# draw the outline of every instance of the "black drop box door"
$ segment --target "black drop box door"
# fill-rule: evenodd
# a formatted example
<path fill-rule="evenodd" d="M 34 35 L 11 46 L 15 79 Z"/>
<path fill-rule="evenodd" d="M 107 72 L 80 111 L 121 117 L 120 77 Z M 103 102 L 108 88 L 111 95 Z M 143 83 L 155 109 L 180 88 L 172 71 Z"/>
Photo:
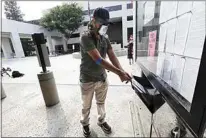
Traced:
<path fill-rule="evenodd" d="M 153 87 L 147 79 L 148 78 L 144 77 L 133 76 L 132 83 L 132 87 L 135 92 L 147 107 L 152 114 L 156 112 L 165 102 L 164 99 L 163 99 L 161 94 Z"/>

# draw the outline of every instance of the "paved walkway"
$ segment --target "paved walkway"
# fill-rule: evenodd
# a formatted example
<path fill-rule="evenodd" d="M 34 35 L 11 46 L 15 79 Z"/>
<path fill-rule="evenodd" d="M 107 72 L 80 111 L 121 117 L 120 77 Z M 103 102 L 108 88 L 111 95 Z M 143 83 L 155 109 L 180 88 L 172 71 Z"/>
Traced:
<path fill-rule="evenodd" d="M 2 136 L 7 137 L 24 137 L 28 136 L 37 137 L 82 137 L 82 130 L 81 125 L 79 121 L 81 113 L 81 103 L 80 90 L 78 85 L 57 85 L 60 102 L 58 105 L 48 108 L 45 106 L 43 98 L 38 84 L 5 84 L 4 87 L 7 93 L 7 97 L 2 102 Z M 115 137 L 133 137 L 134 135 L 129 103 L 135 96 L 133 92 L 130 87 L 126 86 L 113 86 L 109 87 L 106 105 L 107 115 L 107 120 L 109 124 L 111 124 L 114 133 L 110 136 Z M 93 104 L 91 112 L 91 117 L 90 121 L 92 130 L 92 136 L 104 137 L 105 135 L 97 125 L 97 111 L 96 107 L 95 100 L 93 100 Z"/>
<path fill-rule="evenodd" d="M 51 57 L 50 59 L 52 67 L 48 68 L 48 69 L 53 71 L 60 99 L 60 103 L 57 105 L 50 108 L 46 108 L 38 82 L 37 75 L 41 70 L 36 57 L 32 57 L 17 59 L 3 60 L 2 67 L 9 67 L 13 70 L 18 70 L 26 75 L 23 77 L 14 79 L 6 76 L 2 79 L 3 84 L 7 97 L 2 102 L 2 136 L 9 137 L 26 137 L 24 136 L 41 137 L 43 136 L 48 137 L 82 137 L 82 132 L 81 125 L 79 121 L 81 113 L 81 101 L 79 85 L 79 69 L 80 59 L 73 59 L 71 55 L 63 55 L 65 56 Z M 133 137 L 134 133 L 130 107 L 130 101 L 137 97 L 132 89 L 131 90 L 130 84 L 125 84 L 121 82 L 117 75 L 109 72 L 108 77 L 110 85 L 106 104 L 107 114 L 107 122 L 112 125 L 113 131 L 112 137 L 118 137 L 122 136 L 127 137 Z M 91 120 L 92 136 L 104 137 L 105 135 L 97 125 L 97 114 L 96 105 L 94 99 L 91 114 Z M 131 73 L 131 67 L 128 63 L 126 57 L 120 57 L 119 59 L 125 69 L 126 70 Z"/>
<path fill-rule="evenodd" d="M 2 123 L 2 137 L 26 137 L 30 136 L 35 137 L 82 137 L 82 129 L 79 121 L 81 113 L 81 101 L 78 77 L 79 77 L 79 69 L 80 59 L 73 59 L 71 55 L 63 55 L 65 56 L 51 57 L 50 59 L 52 67 L 48 69 L 53 71 L 57 87 L 60 100 L 60 103 L 55 106 L 48 108 L 45 105 L 39 85 L 37 75 L 41 70 L 36 57 L 31 57 L 19 59 L 3 60 L 2 62 L 3 67 L 11 67 L 11 69 L 20 71 L 25 74 L 25 77 L 13 79 L 6 76 L 2 78 L 3 86 L 7 96 L 6 98 L 2 100 Z M 149 137 L 150 129 L 151 114 L 132 89 L 130 84 L 125 84 L 121 82 L 117 75 L 110 72 L 108 74 L 108 79 L 110 84 L 106 103 L 107 117 L 107 121 L 112 127 L 113 131 L 113 135 L 105 135 L 97 125 L 97 111 L 94 99 L 93 104 L 91 111 L 91 119 L 92 137 Z M 155 115 L 154 119 L 155 125 L 152 136 L 157 137 L 168 137 L 171 129 L 175 127 L 175 115 L 168 105 L 164 104 Z M 138 73 L 140 73 L 137 65 L 130 66 L 126 57 L 118 57 L 124 69 L 130 73 L 132 72 L 134 67 Z"/>
<path fill-rule="evenodd" d="M 51 67 L 48 67 L 48 70 L 53 71 L 55 79 L 57 84 L 79 84 L 79 73 L 80 59 L 75 59 L 70 55 L 62 55 L 64 56 L 50 57 Z M 9 67 L 13 70 L 17 70 L 25 74 L 25 76 L 21 78 L 17 78 L 13 79 L 6 76 L 2 78 L 3 83 L 38 83 L 38 81 L 37 74 L 42 71 L 42 68 L 40 67 L 36 57 L 26 57 L 28 58 L 12 59 L 6 60 L 2 60 L 2 66 L 5 67 Z M 125 85 L 125 84 L 121 82 L 119 78 L 116 74 L 109 72 L 108 74 L 108 78 L 111 85 Z M 124 69 L 130 73 L 132 72 L 132 69 L 130 65 L 126 56 L 122 56 L 124 57 L 119 57 L 119 59 Z"/>

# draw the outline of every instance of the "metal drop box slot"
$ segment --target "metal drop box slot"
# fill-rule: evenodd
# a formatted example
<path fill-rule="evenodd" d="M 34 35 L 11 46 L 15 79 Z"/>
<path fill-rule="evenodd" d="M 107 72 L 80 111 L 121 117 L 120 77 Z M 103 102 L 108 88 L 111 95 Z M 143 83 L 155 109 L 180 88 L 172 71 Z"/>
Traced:
<path fill-rule="evenodd" d="M 158 90 L 154 88 L 143 73 L 142 72 L 142 76 L 141 77 L 135 76 L 133 75 L 132 83 L 132 87 L 135 92 L 147 107 L 152 114 L 154 114 L 165 102 L 165 101 L 162 97 L 162 96 L 158 91 Z"/>

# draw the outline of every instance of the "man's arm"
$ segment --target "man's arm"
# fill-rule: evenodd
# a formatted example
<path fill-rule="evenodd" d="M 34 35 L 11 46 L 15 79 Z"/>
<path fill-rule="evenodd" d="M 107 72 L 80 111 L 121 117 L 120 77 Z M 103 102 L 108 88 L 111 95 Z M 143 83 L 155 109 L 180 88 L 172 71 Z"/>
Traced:
<path fill-rule="evenodd" d="M 121 71 L 120 69 L 114 66 L 107 61 L 103 58 L 101 56 L 98 50 L 96 48 L 87 52 L 91 57 L 94 61 L 98 61 L 96 60 L 101 59 L 101 64 L 99 65 L 101 65 L 106 69 L 111 71 L 118 75 L 120 75 Z"/>
<path fill-rule="evenodd" d="M 128 81 L 132 78 L 129 76 L 128 75 L 128 74 L 122 70 L 114 66 L 107 61 L 103 58 L 101 56 L 98 50 L 96 48 L 87 52 L 91 57 L 94 61 L 96 61 L 100 59 L 101 59 L 101 61 L 100 65 L 104 67 L 106 69 L 113 72 L 119 76 L 122 82 L 124 81 Z"/>

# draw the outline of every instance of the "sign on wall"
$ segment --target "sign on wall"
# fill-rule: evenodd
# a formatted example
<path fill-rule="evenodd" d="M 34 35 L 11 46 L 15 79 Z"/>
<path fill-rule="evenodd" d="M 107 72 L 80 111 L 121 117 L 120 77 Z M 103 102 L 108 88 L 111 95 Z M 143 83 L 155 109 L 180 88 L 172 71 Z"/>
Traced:
<path fill-rule="evenodd" d="M 149 38 L 148 51 L 148 56 L 154 56 L 155 54 L 156 41 L 156 37 L 157 31 L 155 30 L 156 31 L 149 32 Z"/>

